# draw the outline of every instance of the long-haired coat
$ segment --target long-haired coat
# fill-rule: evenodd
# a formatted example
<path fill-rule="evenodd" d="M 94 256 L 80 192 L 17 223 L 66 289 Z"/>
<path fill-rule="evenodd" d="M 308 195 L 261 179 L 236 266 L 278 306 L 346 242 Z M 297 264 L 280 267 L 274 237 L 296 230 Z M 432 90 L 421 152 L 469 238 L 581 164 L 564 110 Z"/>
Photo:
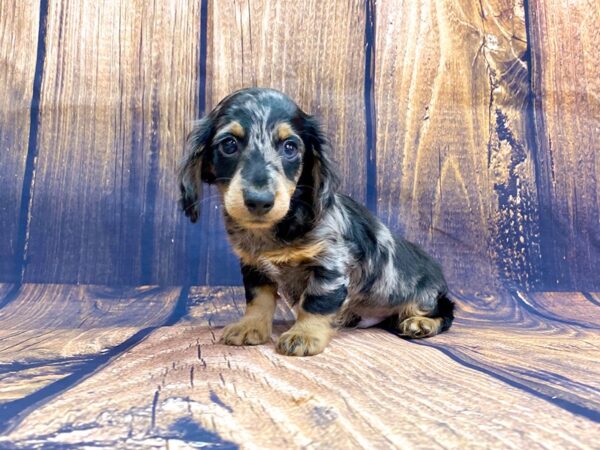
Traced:
<path fill-rule="evenodd" d="M 232 345 L 255 345 L 270 341 L 274 311 L 279 292 L 296 307 L 297 319 L 293 326 L 279 337 L 276 346 L 278 352 L 288 355 L 313 355 L 323 351 L 338 326 L 371 326 L 384 321 L 407 337 L 416 338 L 432 336 L 449 328 L 453 318 L 453 303 L 446 297 L 447 287 L 440 266 L 416 245 L 394 235 L 365 208 L 347 196 L 337 192 L 339 180 L 331 160 L 329 145 L 316 119 L 304 113 L 290 98 L 275 90 L 254 88 L 238 91 L 223 99 L 211 113 L 196 123 L 188 138 L 186 157 L 179 174 L 183 211 L 194 223 L 197 219 L 202 183 L 217 184 L 222 196 L 225 224 L 230 242 L 240 259 L 247 304 L 245 317 L 223 329 L 222 342 Z"/>

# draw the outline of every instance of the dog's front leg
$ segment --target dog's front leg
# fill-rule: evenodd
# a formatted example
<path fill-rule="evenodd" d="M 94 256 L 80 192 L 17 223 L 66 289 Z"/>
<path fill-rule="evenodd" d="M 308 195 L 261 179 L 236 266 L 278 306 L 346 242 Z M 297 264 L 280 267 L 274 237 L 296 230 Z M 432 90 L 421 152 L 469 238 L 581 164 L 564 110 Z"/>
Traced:
<path fill-rule="evenodd" d="M 277 351 L 282 354 L 292 356 L 308 356 L 321 353 L 330 341 L 335 331 L 332 322 L 347 296 L 347 279 L 342 274 L 322 267 L 317 267 L 311 275 L 307 287 L 302 296 L 298 309 L 298 317 L 291 329 L 281 335 L 276 346 Z"/>
<path fill-rule="evenodd" d="M 272 323 L 276 305 L 277 297 L 277 285 L 258 269 L 253 267 L 242 264 L 242 272 L 245 290 L 247 304 L 244 317 L 239 321 L 225 327 L 220 341 L 228 345 L 255 345 L 262 344 L 270 340 L 272 331 Z"/>

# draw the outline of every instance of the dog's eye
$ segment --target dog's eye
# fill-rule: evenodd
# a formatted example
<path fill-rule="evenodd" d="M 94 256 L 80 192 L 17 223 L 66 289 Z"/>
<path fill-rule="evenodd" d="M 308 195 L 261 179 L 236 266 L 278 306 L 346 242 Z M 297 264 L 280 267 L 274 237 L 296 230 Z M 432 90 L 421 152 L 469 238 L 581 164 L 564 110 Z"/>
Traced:
<path fill-rule="evenodd" d="M 237 152 L 238 148 L 237 141 L 233 138 L 228 138 L 221 142 L 221 151 L 227 155 L 231 155 Z"/>
<path fill-rule="evenodd" d="M 293 159 L 297 157 L 298 153 L 298 147 L 296 143 L 288 140 L 284 142 L 283 147 L 283 155 L 288 159 Z"/>

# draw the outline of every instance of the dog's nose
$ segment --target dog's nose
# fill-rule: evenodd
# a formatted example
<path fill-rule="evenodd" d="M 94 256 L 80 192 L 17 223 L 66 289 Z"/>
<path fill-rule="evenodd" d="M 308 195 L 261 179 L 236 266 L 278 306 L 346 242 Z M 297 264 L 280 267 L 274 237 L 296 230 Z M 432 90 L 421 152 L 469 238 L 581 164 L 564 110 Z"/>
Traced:
<path fill-rule="evenodd" d="M 274 204 L 274 194 L 266 190 L 244 190 L 244 202 L 249 211 L 257 215 L 263 215 L 270 211 Z"/>

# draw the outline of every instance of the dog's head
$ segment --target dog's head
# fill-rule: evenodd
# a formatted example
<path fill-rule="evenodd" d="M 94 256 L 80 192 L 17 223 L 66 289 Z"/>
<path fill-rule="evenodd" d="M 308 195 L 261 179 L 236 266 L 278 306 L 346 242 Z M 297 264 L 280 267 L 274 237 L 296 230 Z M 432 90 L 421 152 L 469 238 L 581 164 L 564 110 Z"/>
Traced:
<path fill-rule="evenodd" d="M 312 220 L 320 215 L 331 201 L 338 182 L 329 157 L 329 147 L 316 119 L 304 113 L 289 97 L 275 90 L 253 88 L 235 92 L 221 101 L 212 112 L 196 123 L 187 140 L 187 154 L 179 172 L 182 208 L 193 223 L 199 217 L 199 203 L 202 182 L 217 185 L 222 193 L 226 213 L 239 225 L 246 228 L 270 228 L 291 214 L 301 215 L 303 220 Z"/>

